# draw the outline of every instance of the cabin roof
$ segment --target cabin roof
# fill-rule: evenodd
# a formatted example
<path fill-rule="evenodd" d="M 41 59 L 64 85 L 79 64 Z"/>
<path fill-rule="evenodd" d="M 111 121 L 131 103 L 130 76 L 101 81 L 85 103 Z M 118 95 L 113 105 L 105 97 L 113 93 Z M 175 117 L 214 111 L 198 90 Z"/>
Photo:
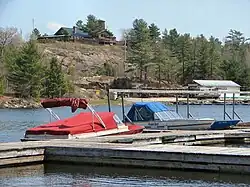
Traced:
<path fill-rule="evenodd" d="M 62 27 L 53 35 L 61 35 L 61 31 L 63 30 L 66 31 L 71 37 L 73 34 L 73 28 L 63 27 Z M 89 37 L 89 34 L 86 32 L 81 31 L 80 29 L 76 27 L 75 30 L 76 28 L 75 35 L 76 36 Z"/>
<path fill-rule="evenodd" d="M 230 80 L 192 80 L 196 83 L 202 86 L 213 87 L 240 87 L 240 85 Z"/>

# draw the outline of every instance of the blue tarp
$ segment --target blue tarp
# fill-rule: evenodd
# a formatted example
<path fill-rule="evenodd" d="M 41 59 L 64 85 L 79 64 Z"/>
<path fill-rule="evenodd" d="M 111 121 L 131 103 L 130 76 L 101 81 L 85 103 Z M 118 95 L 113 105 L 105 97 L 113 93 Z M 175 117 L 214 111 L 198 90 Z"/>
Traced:
<path fill-rule="evenodd" d="M 160 112 L 167 111 L 169 110 L 168 107 L 160 102 L 136 102 L 138 103 L 134 103 L 128 113 L 127 116 L 131 121 L 145 121 L 154 120 L 154 114 Z"/>
<path fill-rule="evenodd" d="M 167 106 L 160 102 L 136 102 L 138 103 L 134 103 L 132 107 L 145 107 L 152 111 L 153 113 L 165 111 L 169 110 Z"/>

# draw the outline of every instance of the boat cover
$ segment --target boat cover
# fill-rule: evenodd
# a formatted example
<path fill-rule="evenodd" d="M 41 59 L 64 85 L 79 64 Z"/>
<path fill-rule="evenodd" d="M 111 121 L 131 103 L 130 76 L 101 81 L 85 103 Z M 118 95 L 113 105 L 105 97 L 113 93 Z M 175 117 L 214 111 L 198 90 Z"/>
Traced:
<path fill-rule="evenodd" d="M 182 117 L 178 114 L 175 112 L 171 110 L 164 104 L 160 102 L 138 102 L 133 104 L 126 117 L 128 117 L 132 122 L 141 121 L 151 121 L 158 120 L 162 121 L 172 119 L 182 119 Z"/>
<path fill-rule="evenodd" d="M 26 132 L 28 134 L 45 134 L 43 133 L 54 135 L 67 135 L 72 134 L 70 135 L 85 133 L 103 131 L 101 130 L 107 130 L 114 129 L 118 127 L 118 125 L 114 117 L 115 114 L 112 112 L 97 112 L 97 113 L 103 121 L 106 126 L 106 129 L 102 126 L 101 122 L 90 112 L 83 112 L 79 114 L 72 117 L 61 120 L 60 120 L 43 125 L 28 129 Z"/>
<path fill-rule="evenodd" d="M 76 108 L 81 108 L 86 109 L 88 103 L 86 99 L 78 98 L 55 98 L 51 99 L 46 99 L 41 102 L 41 105 L 45 108 L 52 108 L 57 107 L 70 106 L 71 108 L 72 113 L 76 111 L 78 109 Z"/>

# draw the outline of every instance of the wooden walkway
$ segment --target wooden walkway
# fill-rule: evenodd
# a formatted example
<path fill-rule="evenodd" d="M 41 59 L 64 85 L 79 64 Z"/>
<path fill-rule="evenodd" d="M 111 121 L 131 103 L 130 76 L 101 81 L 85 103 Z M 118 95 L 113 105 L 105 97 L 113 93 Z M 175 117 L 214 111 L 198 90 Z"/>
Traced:
<path fill-rule="evenodd" d="M 52 162 L 67 162 L 83 164 L 99 164 L 116 165 L 138 167 L 148 167 L 176 169 L 185 169 L 204 170 L 221 172 L 250 173 L 250 148 L 221 147 L 207 146 L 196 146 L 208 143 L 208 141 L 212 142 L 216 140 L 224 141 L 231 140 L 248 140 L 250 136 L 250 130 L 241 130 L 215 131 L 170 131 L 162 133 L 150 133 L 126 136 L 120 136 L 100 137 L 88 139 L 68 140 L 58 140 L 39 142 L 26 142 L 4 143 L 0 143 L 0 167 L 5 167 L 35 163 Z"/>

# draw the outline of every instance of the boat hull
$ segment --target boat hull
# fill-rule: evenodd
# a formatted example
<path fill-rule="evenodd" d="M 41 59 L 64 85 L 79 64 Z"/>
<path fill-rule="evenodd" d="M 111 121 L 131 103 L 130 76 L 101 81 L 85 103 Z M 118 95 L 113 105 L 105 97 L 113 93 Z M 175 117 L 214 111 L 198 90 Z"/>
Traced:
<path fill-rule="evenodd" d="M 133 122 L 137 125 L 141 125 L 145 127 L 147 129 L 167 130 L 205 130 L 210 129 L 211 126 L 214 121 L 213 119 L 175 119 L 166 121 L 140 122 Z"/>
<path fill-rule="evenodd" d="M 216 121 L 211 125 L 211 129 L 214 130 L 226 129 L 232 127 L 232 126 L 236 126 L 240 121 L 241 120 L 222 120 L 220 121 Z"/>
<path fill-rule="evenodd" d="M 97 132 L 83 133 L 72 135 L 71 134 L 65 135 L 60 135 L 42 134 L 26 134 L 25 137 L 20 141 L 47 141 L 57 139 L 80 139 L 94 137 L 102 136 L 115 135 L 128 135 L 142 133 L 144 128 L 145 127 L 134 125 L 128 126 L 124 125 L 124 126 L 114 129 L 101 131 Z"/>

